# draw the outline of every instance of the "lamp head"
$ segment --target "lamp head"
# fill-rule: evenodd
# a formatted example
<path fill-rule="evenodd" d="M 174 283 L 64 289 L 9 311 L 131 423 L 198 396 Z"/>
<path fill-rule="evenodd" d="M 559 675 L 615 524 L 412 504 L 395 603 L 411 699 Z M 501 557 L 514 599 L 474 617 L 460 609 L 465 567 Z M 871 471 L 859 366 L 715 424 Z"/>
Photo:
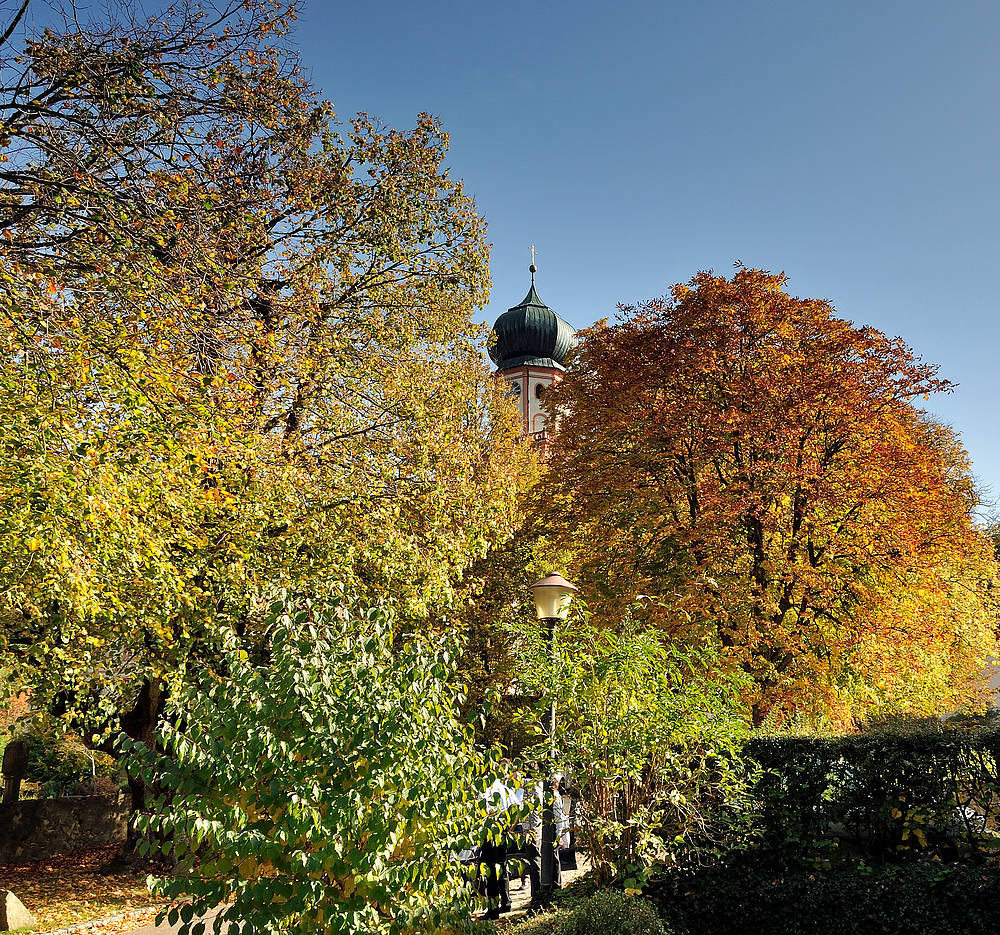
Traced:
<path fill-rule="evenodd" d="M 530 586 L 533 593 L 537 617 L 541 619 L 555 618 L 561 620 L 565 620 L 568 614 L 569 605 L 573 595 L 579 589 L 560 575 L 555 573 L 550 573 Z"/>

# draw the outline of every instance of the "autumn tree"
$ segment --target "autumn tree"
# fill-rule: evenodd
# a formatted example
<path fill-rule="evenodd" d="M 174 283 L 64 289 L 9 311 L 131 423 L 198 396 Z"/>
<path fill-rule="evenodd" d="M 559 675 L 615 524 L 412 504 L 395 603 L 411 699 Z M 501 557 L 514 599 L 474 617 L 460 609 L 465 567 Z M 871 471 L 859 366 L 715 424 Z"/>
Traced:
<path fill-rule="evenodd" d="M 654 596 L 652 615 L 671 639 L 719 644 L 728 663 L 753 677 L 752 707 L 756 723 L 802 715 L 844 723 L 876 710 L 940 711 L 970 700 L 987 654 L 995 647 L 996 614 L 984 585 L 995 572 L 990 545 L 972 519 L 977 500 L 966 455 L 953 431 L 928 418 L 916 401 L 951 387 L 901 341 L 839 318 L 826 301 L 794 298 L 785 291 L 785 276 L 740 268 L 731 280 L 703 272 L 662 299 L 623 309 L 619 322 L 589 329 L 564 381 L 550 395 L 563 421 L 552 451 L 550 480 L 558 487 L 550 520 L 575 547 L 581 581 L 599 604 L 643 594 Z"/>
<path fill-rule="evenodd" d="M 25 37 L 14 28 L 0 64 L 0 401 L 4 454 L 0 471 L 0 648 L 41 702 L 77 718 L 124 713 L 127 732 L 150 742 L 165 683 L 186 665 L 204 664 L 205 636 L 221 623 L 252 641 L 276 588 L 359 596 L 393 593 L 403 614 L 416 618 L 451 600 L 461 571 L 516 522 L 518 494 L 532 470 L 531 453 L 517 442 L 517 423 L 482 362 L 482 333 L 471 317 L 488 295 L 488 264 L 483 221 L 445 166 L 448 139 L 436 119 L 420 114 L 412 131 L 391 130 L 362 114 L 345 129 L 300 75 L 289 33 L 298 5 L 263 0 L 179 3 L 146 19 L 112 4 L 89 24 L 68 4 L 61 23 Z"/>

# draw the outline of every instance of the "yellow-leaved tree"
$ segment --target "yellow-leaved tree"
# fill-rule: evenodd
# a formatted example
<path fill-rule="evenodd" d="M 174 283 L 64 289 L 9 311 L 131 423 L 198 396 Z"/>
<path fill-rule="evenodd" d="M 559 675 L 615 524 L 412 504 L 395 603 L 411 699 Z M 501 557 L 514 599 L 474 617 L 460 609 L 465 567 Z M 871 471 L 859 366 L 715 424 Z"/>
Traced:
<path fill-rule="evenodd" d="M 488 295 L 488 249 L 476 208 L 444 166 L 448 138 L 435 119 L 421 114 L 410 132 L 388 129 L 363 114 L 344 128 L 302 79 L 287 35 L 297 7 L 265 0 L 223 0 L 172 7 L 142 22 L 108 8 L 83 24 L 66 5 L 64 27 L 30 35 L 0 63 L 0 421 L 4 425 L 0 486 L 0 650 L 34 701 L 91 728 L 119 716 L 128 734 L 150 742 L 165 687 L 189 665 L 212 664 L 211 636 L 221 622 L 253 644 L 274 594 L 283 587 L 302 594 L 387 595 L 410 618 L 448 604 L 462 569 L 518 523 L 518 496 L 532 476 L 535 461 L 483 361 L 483 332 L 473 317 Z"/>

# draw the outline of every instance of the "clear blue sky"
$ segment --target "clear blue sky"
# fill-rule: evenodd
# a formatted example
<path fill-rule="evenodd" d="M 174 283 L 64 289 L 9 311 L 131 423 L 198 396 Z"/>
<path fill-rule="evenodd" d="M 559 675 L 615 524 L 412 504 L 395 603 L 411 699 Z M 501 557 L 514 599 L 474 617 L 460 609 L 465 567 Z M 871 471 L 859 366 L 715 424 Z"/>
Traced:
<path fill-rule="evenodd" d="M 421 109 L 439 115 L 452 138 L 450 165 L 489 222 L 494 286 L 488 321 L 524 297 L 531 242 L 538 247 L 538 290 L 545 301 L 578 327 L 613 314 L 616 304 L 655 296 L 704 268 L 730 273 L 733 261 L 788 273 L 793 294 L 830 299 L 842 316 L 902 337 L 960 387 L 951 396 L 932 399 L 930 409 L 961 432 L 983 487 L 1000 498 L 1000 457 L 995 400 L 1000 379 L 997 272 L 1000 147 L 1000 3 L 975 0 L 737 2 L 730 0 L 587 2 L 414 2 L 340 3 L 311 0 L 296 35 L 309 75 L 344 117 L 365 109 L 395 126 L 408 127 Z"/>

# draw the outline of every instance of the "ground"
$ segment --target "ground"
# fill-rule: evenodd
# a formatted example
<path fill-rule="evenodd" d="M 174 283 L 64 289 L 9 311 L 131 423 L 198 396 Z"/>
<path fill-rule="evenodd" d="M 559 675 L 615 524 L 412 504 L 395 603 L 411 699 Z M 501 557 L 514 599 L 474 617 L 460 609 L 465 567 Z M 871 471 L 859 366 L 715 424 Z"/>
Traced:
<path fill-rule="evenodd" d="M 145 884 L 146 871 L 124 865 L 114 860 L 120 851 L 120 844 L 82 849 L 70 854 L 17 865 L 0 865 L 0 886 L 13 892 L 38 920 L 38 925 L 24 933 L 52 932 L 81 923 L 125 914 L 124 918 L 88 928 L 86 935 L 118 935 L 151 922 L 157 913 Z"/>
<path fill-rule="evenodd" d="M 89 923 L 79 935 L 132 935 L 138 931 L 143 933 L 176 931 L 176 926 L 152 927 L 158 910 L 146 887 L 147 870 L 129 866 L 117 860 L 121 845 L 108 845 L 79 850 L 70 854 L 18 865 L 0 865 L 0 887 L 11 890 L 38 919 L 36 928 L 22 930 L 25 935 L 39 935 Z M 518 889 L 516 880 L 512 894 L 516 913 L 504 919 L 499 928 L 506 935 L 543 935 L 552 931 L 566 910 L 553 909 L 527 919 L 522 915 L 528 901 L 528 888 Z M 567 885 L 583 876 L 586 869 L 582 862 L 580 870 L 563 874 Z M 564 890 L 557 902 L 564 903 L 571 892 Z"/>
<path fill-rule="evenodd" d="M 513 910 L 509 915 L 502 917 L 502 921 L 512 923 L 523 921 L 523 915 L 530 902 L 530 891 L 526 877 L 523 886 L 519 885 L 519 880 L 515 877 L 511 882 L 511 894 Z M 559 903 L 564 902 L 568 895 L 568 888 L 589 873 L 590 863 L 585 853 L 577 852 L 578 870 L 563 870 L 562 875 L 562 881 L 563 889 L 560 893 Z M 549 913 L 543 913 L 535 918 L 539 918 Z M 530 927 L 524 932 L 536 930 Z M 575 887 L 573 892 L 577 891 L 580 887 Z M 545 931 L 544 926 L 538 931 Z"/>

